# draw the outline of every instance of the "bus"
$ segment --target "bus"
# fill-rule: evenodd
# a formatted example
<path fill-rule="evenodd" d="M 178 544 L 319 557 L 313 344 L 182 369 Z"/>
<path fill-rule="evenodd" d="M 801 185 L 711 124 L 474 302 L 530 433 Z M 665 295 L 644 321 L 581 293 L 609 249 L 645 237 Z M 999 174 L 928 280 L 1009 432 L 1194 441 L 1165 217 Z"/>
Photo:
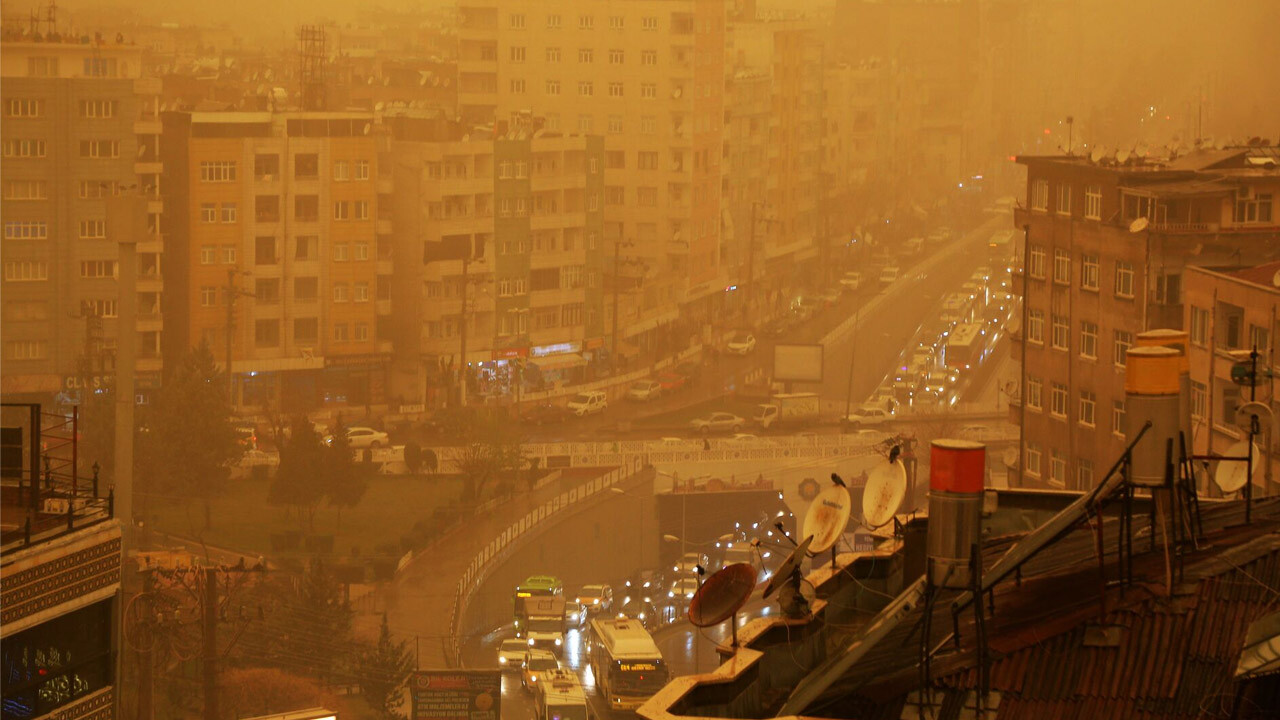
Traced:
<path fill-rule="evenodd" d="M 587 643 L 590 665 L 596 687 L 612 710 L 635 710 L 669 681 L 669 670 L 652 638 L 639 621 L 628 618 L 598 618 L 592 620 Z"/>
<path fill-rule="evenodd" d="M 544 671 L 536 686 L 535 693 L 535 715 L 538 720 L 588 720 L 589 716 L 588 703 L 577 674 L 573 670 L 566 668 Z"/>
<path fill-rule="evenodd" d="M 527 614 L 525 599 L 534 598 L 563 598 L 563 586 L 560 580 L 554 576 L 544 575 L 537 575 L 529 577 L 516 588 L 513 599 L 514 619 L 514 624 L 517 637 L 522 637 L 525 629 Z"/>
<path fill-rule="evenodd" d="M 947 340 L 945 359 L 947 367 L 959 370 L 968 370 L 979 365 L 985 352 L 985 329 L 983 323 L 962 323 L 953 330 Z"/>

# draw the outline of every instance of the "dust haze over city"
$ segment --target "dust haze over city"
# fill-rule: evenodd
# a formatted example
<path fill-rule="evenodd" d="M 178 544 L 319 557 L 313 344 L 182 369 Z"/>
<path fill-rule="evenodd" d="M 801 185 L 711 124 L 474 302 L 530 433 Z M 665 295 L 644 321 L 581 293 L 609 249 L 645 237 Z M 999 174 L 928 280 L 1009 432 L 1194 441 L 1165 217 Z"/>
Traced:
<path fill-rule="evenodd" d="M 694 718 L 1280 718 L 1280 439 L 1274 428 L 1280 307 L 1280 5 L 1270 0 L 514 0 L 186 2 L 21 0 L 5 3 L 0 41 L 2 431 L 0 435 L 0 713 L 4 719 L 660 720 Z"/>

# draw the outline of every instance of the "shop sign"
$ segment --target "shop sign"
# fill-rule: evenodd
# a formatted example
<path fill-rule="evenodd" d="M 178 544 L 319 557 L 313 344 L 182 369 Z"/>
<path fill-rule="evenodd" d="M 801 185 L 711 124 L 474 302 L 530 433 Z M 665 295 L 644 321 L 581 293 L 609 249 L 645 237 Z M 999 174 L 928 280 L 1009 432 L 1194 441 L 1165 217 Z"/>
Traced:
<path fill-rule="evenodd" d="M 511 347 L 513 348 L 492 349 L 492 360 L 504 360 L 527 357 L 529 353 L 529 348 L 525 347 Z"/>
<path fill-rule="evenodd" d="M 64 378 L 63 387 L 68 390 L 85 389 L 95 389 L 108 388 L 114 376 L 95 375 L 86 377 L 85 376 L 68 376 Z"/>
<path fill-rule="evenodd" d="M 374 355 L 366 354 L 364 355 L 338 356 L 330 355 L 325 357 L 325 367 L 354 368 L 354 369 L 365 368 L 371 369 L 381 367 L 390 361 L 387 355 Z"/>
<path fill-rule="evenodd" d="M 592 338 L 585 341 L 584 349 L 589 350 L 598 349 L 604 346 L 604 337 L 599 337 L 597 338 Z"/>
<path fill-rule="evenodd" d="M 541 346 L 535 346 L 530 349 L 530 355 L 535 358 L 568 353 L 578 352 L 582 343 L 576 342 L 571 342 L 559 343 Z"/>
<path fill-rule="evenodd" d="M 400 405 L 398 411 L 401 414 L 416 414 L 425 412 L 425 405 L 420 403 L 418 404 L 408 404 Z"/>

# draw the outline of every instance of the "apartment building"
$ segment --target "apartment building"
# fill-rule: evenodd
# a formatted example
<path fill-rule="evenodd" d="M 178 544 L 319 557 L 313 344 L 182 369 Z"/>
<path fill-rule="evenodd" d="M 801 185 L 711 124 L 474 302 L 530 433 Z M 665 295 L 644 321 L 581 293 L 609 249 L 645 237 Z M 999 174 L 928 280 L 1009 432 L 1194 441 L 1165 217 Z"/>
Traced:
<path fill-rule="evenodd" d="M 1277 147 L 1259 146 L 1198 150 L 1177 158 L 1140 157 L 1135 154 L 1018 158 L 1027 169 L 1027 190 L 1022 206 L 1015 209 L 1015 224 L 1027 230 L 1013 289 L 1023 297 L 1021 327 L 1012 336 L 1012 357 L 1022 362 L 1020 402 L 1011 410 L 1023 433 L 1022 482 L 1029 486 L 1088 488 L 1102 477 L 1094 458 L 1116 458 L 1125 445 L 1123 373 L 1126 351 L 1140 331 L 1161 328 L 1183 329 L 1185 277 L 1192 266 L 1252 266 L 1280 258 L 1280 218 L 1273 207 L 1280 190 Z"/>
<path fill-rule="evenodd" d="M 174 213 L 165 220 L 172 253 L 166 278 L 177 301 L 166 305 L 171 353 L 204 343 L 231 369 L 234 404 L 245 410 L 290 411 L 328 407 L 381 405 L 386 402 L 386 382 L 391 350 L 387 319 L 391 312 L 391 177 L 372 114 L 344 112 L 165 112 L 166 190 Z"/>
<path fill-rule="evenodd" d="M 1246 402 L 1261 402 L 1271 409 L 1271 431 L 1268 439 L 1265 413 L 1254 443 L 1256 447 L 1255 496 L 1274 496 L 1280 440 L 1273 421 L 1280 409 L 1276 388 L 1280 365 L 1276 338 L 1280 335 L 1280 261 L 1252 267 L 1189 268 L 1185 274 L 1183 326 L 1188 329 L 1193 447 L 1195 454 L 1244 456 L 1237 448 L 1248 436 L 1247 426 L 1241 425 L 1237 409 Z M 1233 380 L 1233 367 L 1245 362 L 1252 371 L 1251 352 L 1256 348 L 1258 355 L 1256 364 L 1259 380 L 1256 389 Z M 1212 491 L 1209 482 L 1200 489 Z"/>
<path fill-rule="evenodd" d="M 518 391 L 533 391 L 587 379 L 600 368 L 607 335 L 605 286 L 604 209 L 588 203 L 604 189 L 604 138 L 546 132 L 518 125 L 498 135 L 462 137 L 456 127 L 435 117 L 404 113 L 388 118 L 395 161 L 396 268 L 393 291 L 400 300 L 394 332 L 396 353 L 393 393 L 409 402 L 434 406 L 458 400 L 458 378 L 464 363 L 468 369 L 468 402 L 506 402 Z"/>
<path fill-rule="evenodd" d="M 0 47 L 4 136 L 0 212 L 3 216 L 3 389 L 6 399 L 72 403 L 85 384 L 100 384 L 114 372 L 113 354 L 118 336 L 117 305 L 122 288 L 117 285 L 118 239 L 107 237 L 104 198 L 117 192 L 141 192 L 149 195 L 150 234 L 138 239 L 138 393 L 145 395 L 159 381 L 163 322 L 160 311 L 164 286 L 161 275 L 164 248 L 157 221 L 161 212 L 158 109 L 159 81 L 142 77 L 142 49 L 118 40 L 47 37 L 37 42 L 27 36 L 6 34 Z"/>
<path fill-rule="evenodd" d="M 588 0 L 559 1 L 465 0 L 459 3 L 459 112 L 464 121 L 482 125 L 524 111 L 545 119 L 545 129 L 567 134 L 604 135 L 605 164 L 602 196 L 587 198 L 588 207 L 599 206 L 605 211 L 603 246 L 611 259 L 615 254 L 646 267 L 643 288 L 622 296 L 619 312 L 624 333 L 641 349 L 658 342 L 657 326 L 676 321 L 682 304 L 695 315 L 705 315 L 722 294 L 725 280 L 720 267 L 721 177 L 725 72 L 725 0 L 642 0 L 604 5 Z"/>

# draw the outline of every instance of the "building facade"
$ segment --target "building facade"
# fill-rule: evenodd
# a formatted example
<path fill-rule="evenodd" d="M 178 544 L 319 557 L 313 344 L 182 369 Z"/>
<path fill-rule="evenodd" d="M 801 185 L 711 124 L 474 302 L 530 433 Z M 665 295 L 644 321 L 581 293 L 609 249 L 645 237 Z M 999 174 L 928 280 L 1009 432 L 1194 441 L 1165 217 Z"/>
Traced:
<path fill-rule="evenodd" d="M 1024 485 L 1075 488 L 1090 488 L 1107 468 L 1096 465 L 1095 458 L 1117 458 L 1125 445 L 1123 370 L 1126 351 L 1140 331 L 1161 328 L 1183 329 L 1185 275 L 1192 266 L 1259 264 L 1280 257 L 1280 222 L 1272 207 L 1280 189 L 1275 147 L 1256 147 L 1198 151 L 1178 158 L 1154 159 L 1126 155 L 1091 158 L 1068 156 L 1018 158 L 1027 167 L 1027 193 L 1015 214 L 1015 224 L 1027 230 L 1013 287 L 1023 298 L 1021 324 L 1010 350 L 1021 364 L 1020 401 L 1011 411 L 1022 432 L 1021 478 Z"/>
<path fill-rule="evenodd" d="M 118 192 L 142 192 L 149 196 L 149 235 L 138 239 L 138 388 L 143 395 L 157 384 L 161 367 L 163 279 L 161 275 L 164 246 L 157 222 L 161 213 L 158 110 L 159 82 L 142 76 L 142 49 L 119 41 L 54 39 L 41 42 L 6 37 L 0 50 L 4 131 L 2 181 L 4 295 L 3 388 L 6 398 L 75 403 L 81 387 L 99 385 L 113 373 L 113 356 L 118 333 L 118 239 L 107 237 L 104 198 Z"/>

